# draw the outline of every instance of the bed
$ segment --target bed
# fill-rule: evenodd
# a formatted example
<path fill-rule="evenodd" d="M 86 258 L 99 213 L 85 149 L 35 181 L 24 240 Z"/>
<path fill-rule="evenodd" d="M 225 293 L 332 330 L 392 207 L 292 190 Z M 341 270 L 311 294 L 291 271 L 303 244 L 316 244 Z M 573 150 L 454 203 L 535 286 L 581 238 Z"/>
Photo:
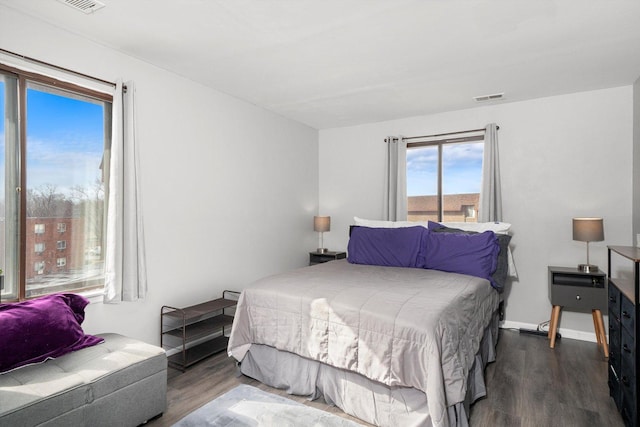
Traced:
<path fill-rule="evenodd" d="M 240 364 L 241 372 L 266 384 L 314 399 L 320 397 L 362 420 L 378 426 L 468 426 L 469 404 L 486 394 L 483 374 L 485 365 L 495 359 L 500 288 L 494 277 L 501 259 L 506 259 L 504 241 L 492 232 L 468 233 L 441 227 L 436 231 L 421 227 L 379 228 L 356 226 L 349 239 L 349 258 L 299 269 L 259 280 L 242 292 L 237 308 L 227 350 Z"/>

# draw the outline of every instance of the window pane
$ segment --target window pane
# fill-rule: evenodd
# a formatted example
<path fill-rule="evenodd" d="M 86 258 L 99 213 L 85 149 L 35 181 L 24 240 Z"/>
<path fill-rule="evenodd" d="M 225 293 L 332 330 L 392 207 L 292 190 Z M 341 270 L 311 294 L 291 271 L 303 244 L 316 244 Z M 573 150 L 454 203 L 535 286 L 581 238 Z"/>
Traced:
<path fill-rule="evenodd" d="M 483 142 L 449 144 L 443 145 L 443 181 L 442 185 L 443 197 L 443 221 L 470 222 L 477 222 L 477 213 L 479 206 L 479 199 L 482 176 Z"/>
<path fill-rule="evenodd" d="M 427 146 L 407 150 L 407 185 L 408 207 L 408 220 L 419 221 L 425 221 L 427 220 L 438 221 L 438 146 Z"/>
<path fill-rule="evenodd" d="M 408 147 L 407 152 L 407 176 L 408 220 L 417 221 L 433 220 L 438 221 L 477 222 L 477 215 L 479 204 L 479 197 L 482 175 L 482 166 L 484 141 L 474 142 L 447 143 L 434 142 L 433 145 Z M 441 197 L 442 212 L 438 212 L 440 208 L 438 202 Z M 443 194 L 438 194 L 440 187 Z M 438 179 L 442 180 L 439 186 Z M 441 164 L 442 170 L 438 170 Z"/>
<path fill-rule="evenodd" d="M 18 81 L 15 76 L 7 74 L 0 74 L 0 181 L 0 217 L 4 223 L 0 226 L 0 267 L 3 271 L 1 297 L 4 300 L 17 297 L 18 291 L 19 254 L 18 217 L 19 195 L 15 189 L 19 186 L 18 147 L 19 130 L 18 109 Z"/>
<path fill-rule="evenodd" d="M 5 81 L 4 76 L 0 75 L 0 220 L 3 222 L 0 225 L 0 268 L 4 271 L 6 269 L 5 254 L 5 181 L 5 128 Z M 4 277 L 2 277 L 0 284 L 0 301 L 5 297 L 6 291 L 5 293 Z"/>
<path fill-rule="evenodd" d="M 27 90 L 27 135 L 26 150 L 27 232 L 26 264 L 35 268 L 26 268 L 26 297 L 47 293 L 102 285 L 104 264 L 102 256 L 103 236 L 104 188 L 102 169 L 103 154 L 105 143 L 105 103 L 90 98 L 37 84 L 29 84 Z"/>

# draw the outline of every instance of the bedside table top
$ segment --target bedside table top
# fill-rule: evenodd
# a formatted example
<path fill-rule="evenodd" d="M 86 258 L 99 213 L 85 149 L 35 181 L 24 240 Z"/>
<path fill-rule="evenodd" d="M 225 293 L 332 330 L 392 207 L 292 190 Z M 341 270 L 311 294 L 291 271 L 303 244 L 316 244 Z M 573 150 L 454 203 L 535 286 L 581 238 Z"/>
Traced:
<path fill-rule="evenodd" d="M 309 252 L 310 255 L 314 255 L 329 256 L 334 257 L 342 254 L 346 254 L 346 252 L 342 251 L 329 251 L 321 253 L 316 251 Z"/>
<path fill-rule="evenodd" d="M 548 271 L 556 273 L 562 273 L 579 275 L 588 276 L 606 276 L 606 273 L 600 269 L 595 272 L 585 272 L 580 270 L 576 267 L 548 266 Z"/>

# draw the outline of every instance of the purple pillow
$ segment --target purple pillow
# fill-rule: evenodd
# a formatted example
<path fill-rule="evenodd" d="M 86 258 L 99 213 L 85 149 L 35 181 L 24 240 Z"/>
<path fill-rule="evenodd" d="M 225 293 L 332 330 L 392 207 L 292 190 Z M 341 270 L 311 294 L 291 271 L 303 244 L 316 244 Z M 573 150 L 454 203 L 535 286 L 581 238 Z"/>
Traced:
<path fill-rule="evenodd" d="M 472 234 L 428 232 L 426 240 L 426 259 L 425 268 L 470 275 L 487 279 L 494 286 L 492 275 L 497 268 L 497 259 L 500 249 L 497 237 L 491 230 L 482 233 Z"/>
<path fill-rule="evenodd" d="M 66 293 L 64 294 L 54 294 L 31 300 L 15 303 L 0 304 L 0 372 L 8 371 L 23 365 L 41 362 L 49 358 L 55 358 L 70 352 L 94 345 L 103 342 L 102 338 L 84 334 L 83 330 L 80 325 L 84 319 L 84 309 L 89 303 L 88 299 L 76 294 Z"/>
<path fill-rule="evenodd" d="M 352 228 L 348 246 L 348 262 L 355 264 L 421 268 L 425 267 L 425 238 L 428 233 L 427 229 L 421 226 L 398 228 L 373 228 L 357 226 Z"/>

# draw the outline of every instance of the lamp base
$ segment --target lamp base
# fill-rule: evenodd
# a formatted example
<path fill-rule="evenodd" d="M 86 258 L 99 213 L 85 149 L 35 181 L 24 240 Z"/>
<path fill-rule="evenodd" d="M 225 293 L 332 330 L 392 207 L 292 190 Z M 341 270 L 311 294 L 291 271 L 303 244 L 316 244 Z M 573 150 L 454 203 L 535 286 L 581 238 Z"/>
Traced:
<path fill-rule="evenodd" d="M 599 270 L 598 266 L 589 264 L 579 264 L 578 266 L 578 270 L 587 273 L 598 272 Z"/>
<path fill-rule="evenodd" d="M 316 252 L 322 254 L 324 254 L 328 252 L 328 249 L 326 248 L 317 248 Z"/>

